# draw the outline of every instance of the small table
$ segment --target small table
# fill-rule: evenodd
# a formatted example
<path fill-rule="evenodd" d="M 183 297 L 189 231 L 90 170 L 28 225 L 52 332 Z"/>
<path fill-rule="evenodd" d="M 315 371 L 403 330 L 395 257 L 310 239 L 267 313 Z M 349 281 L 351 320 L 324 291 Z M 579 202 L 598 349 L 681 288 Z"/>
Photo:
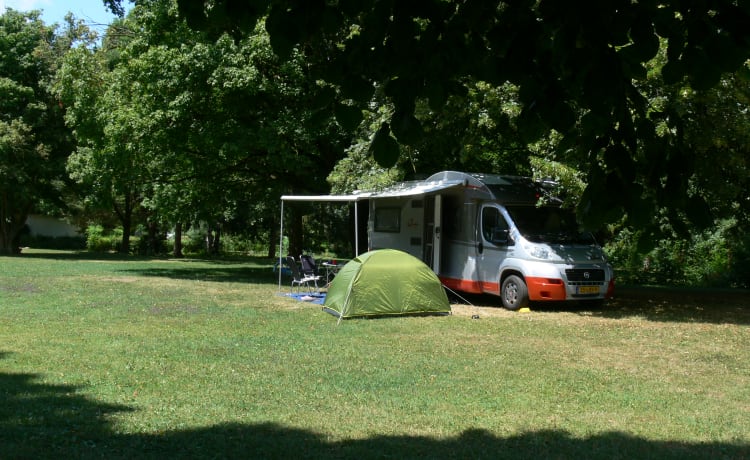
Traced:
<path fill-rule="evenodd" d="M 324 262 L 320 265 L 325 268 L 326 272 L 325 277 L 327 285 L 329 285 L 338 272 L 342 266 L 336 263 Z"/>

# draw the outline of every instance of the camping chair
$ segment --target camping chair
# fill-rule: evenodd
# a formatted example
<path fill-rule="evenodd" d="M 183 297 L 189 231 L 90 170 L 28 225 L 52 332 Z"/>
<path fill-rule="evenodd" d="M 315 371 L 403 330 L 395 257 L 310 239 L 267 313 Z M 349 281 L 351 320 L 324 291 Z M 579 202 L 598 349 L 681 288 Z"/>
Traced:
<path fill-rule="evenodd" d="M 295 284 L 297 287 L 299 293 L 302 285 L 306 286 L 309 294 L 311 291 L 310 282 L 314 282 L 317 290 L 317 281 L 316 277 L 311 277 L 304 275 L 297 263 L 293 257 L 289 256 L 287 259 L 287 263 L 291 271 L 292 277 L 290 292 L 293 291 Z"/>
<path fill-rule="evenodd" d="M 322 278 L 318 273 L 317 264 L 312 256 L 304 254 L 300 256 L 302 275 L 307 278 L 313 281 L 317 290 L 319 291 L 319 288 L 316 282 Z"/>

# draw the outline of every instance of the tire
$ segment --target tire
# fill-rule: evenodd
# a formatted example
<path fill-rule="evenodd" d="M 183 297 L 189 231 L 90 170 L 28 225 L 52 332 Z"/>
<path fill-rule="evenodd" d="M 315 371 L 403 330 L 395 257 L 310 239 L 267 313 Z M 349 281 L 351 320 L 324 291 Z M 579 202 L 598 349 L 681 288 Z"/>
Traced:
<path fill-rule="evenodd" d="M 528 306 L 529 301 L 527 285 L 523 279 L 516 275 L 510 275 L 503 281 L 500 293 L 503 307 L 514 311 Z"/>

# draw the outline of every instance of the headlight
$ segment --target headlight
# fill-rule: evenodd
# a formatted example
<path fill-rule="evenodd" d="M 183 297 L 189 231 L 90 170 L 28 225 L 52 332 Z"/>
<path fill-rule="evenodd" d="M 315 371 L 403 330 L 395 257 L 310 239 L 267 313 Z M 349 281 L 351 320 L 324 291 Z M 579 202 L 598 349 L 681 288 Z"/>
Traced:
<path fill-rule="evenodd" d="M 549 259 L 550 253 L 548 249 L 544 247 L 534 245 L 536 246 L 532 246 L 526 247 L 527 250 L 531 256 L 540 259 Z"/>

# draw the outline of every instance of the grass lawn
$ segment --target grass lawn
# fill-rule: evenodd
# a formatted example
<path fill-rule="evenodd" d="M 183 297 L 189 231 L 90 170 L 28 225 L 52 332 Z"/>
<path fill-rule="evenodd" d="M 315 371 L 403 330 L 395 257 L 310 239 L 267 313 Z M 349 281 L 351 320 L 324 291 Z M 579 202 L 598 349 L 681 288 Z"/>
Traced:
<path fill-rule="evenodd" d="M 454 305 L 452 316 L 337 321 L 317 306 L 282 297 L 267 260 L 181 260 L 125 258 L 31 251 L 20 257 L 0 257 L 0 458 L 322 458 L 750 458 L 750 301 L 745 293 L 629 289 L 598 311 L 567 307 L 535 309 L 528 313 L 513 313 L 491 306 L 498 301 L 491 297 L 471 298 L 472 305 Z"/>

